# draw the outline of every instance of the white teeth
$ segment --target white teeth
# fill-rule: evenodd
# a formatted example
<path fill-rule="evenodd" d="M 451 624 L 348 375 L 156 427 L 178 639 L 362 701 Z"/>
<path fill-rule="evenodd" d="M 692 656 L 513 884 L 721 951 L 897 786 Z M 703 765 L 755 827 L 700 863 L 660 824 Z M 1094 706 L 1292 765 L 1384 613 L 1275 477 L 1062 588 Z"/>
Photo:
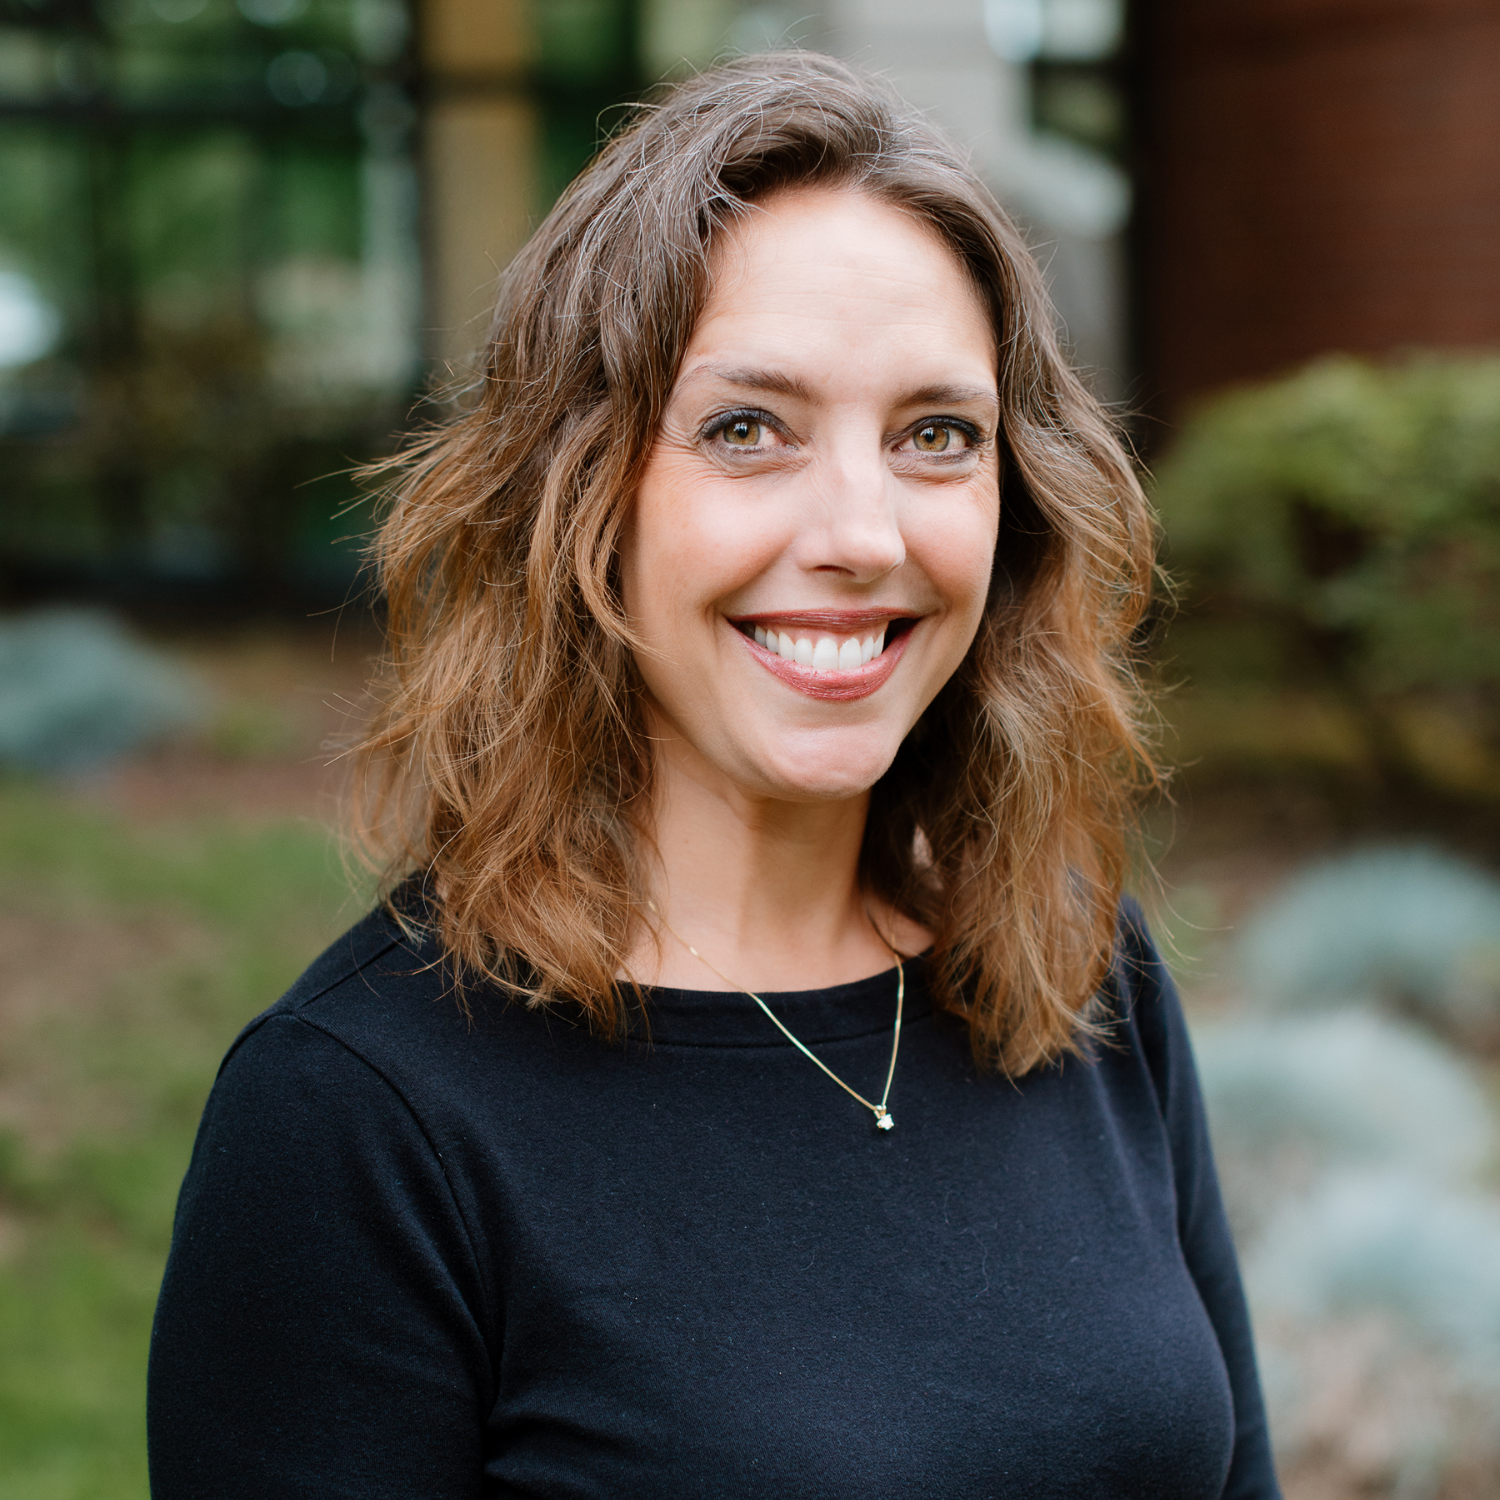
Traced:
<path fill-rule="evenodd" d="M 787 660 L 818 671 L 851 671 L 869 663 L 885 649 L 886 629 L 862 638 L 851 636 L 841 640 L 827 635 L 814 638 L 803 636 L 793 637 L 787 632 L 756 625 L 751 630 L 757 644 Z"/>

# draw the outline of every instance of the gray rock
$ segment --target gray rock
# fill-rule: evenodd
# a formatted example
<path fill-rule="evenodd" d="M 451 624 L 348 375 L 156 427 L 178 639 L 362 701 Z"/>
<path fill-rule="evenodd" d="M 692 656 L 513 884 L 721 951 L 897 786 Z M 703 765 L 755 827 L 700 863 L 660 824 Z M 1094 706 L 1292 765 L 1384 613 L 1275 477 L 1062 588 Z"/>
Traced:
<path fill-rule="evenodd" d="M 49 608 L 0 620 L 0 765 L 54 772 L 86 771 L 200 724 L 206 712 L 208 696 L 204 686 L 168 658 L 134 640 L 120 622 L 102 609 Z"/>
<path fill-rule="evenodd" d="M 1487 1048 L 1500 1043 L 1500 880 L 1449 855 L 1428 848 L 1373 848 L 1317 864 L 1293 880 L 1245 925 L 1237 950 L 1245 994 L 1257 1004 L 1286 1011 L 1335 1008 L 1363 999 L 1422 1022 L 1463 1045 Z"/>

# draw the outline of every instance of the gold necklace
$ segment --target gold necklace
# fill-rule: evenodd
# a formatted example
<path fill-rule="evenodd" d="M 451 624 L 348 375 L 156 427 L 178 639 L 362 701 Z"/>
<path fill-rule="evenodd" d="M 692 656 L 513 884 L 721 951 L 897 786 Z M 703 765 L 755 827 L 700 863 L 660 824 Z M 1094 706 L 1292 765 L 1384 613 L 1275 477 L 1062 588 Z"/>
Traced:
<path fill-rule="evenodd" d="M 761 997 L 733 981 L 680 936 L 667 922 L 653 901 L 648 898 L 646 904 L 668 932 L 691 954 L 733 989 L 745 994 L 754 1001 L 772 1022 L 795 1047 L 843 1089 L 874 1115 L 876 1128 L 887 1131 L 894 1128 L 894 1120 L 887 1106 L 893 1080 L 900 1038 L 904 997 L 904 969 L 899 952 L 885 940 L 871 918 L 871 924 L 895 958 L 898 975 L 898 990 L 891 1056 L 883 1093 L 879 1104 L 872 1103 L 841 1079 L 806 1046 L 780 1021 Z"/>

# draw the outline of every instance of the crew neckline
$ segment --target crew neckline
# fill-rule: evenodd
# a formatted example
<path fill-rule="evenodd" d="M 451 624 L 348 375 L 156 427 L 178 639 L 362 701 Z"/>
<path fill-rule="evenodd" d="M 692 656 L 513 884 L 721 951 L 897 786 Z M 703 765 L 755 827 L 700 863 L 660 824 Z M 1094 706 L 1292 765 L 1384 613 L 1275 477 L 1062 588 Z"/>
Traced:
<path fill-rule="evenodd" d="M 631 1044 L 790 1048 L 791 1044 L 744 991 L 696 990 L 665 986 L 643 986 L 644 1012 L 629 984 L 619 984 L 626 1014 L 622 1037 Z M 802 1043 L 809 1045 L 854 1040 L 891 1031 L 895 1020 L 897 968 L 893 965 L 871 976 L 821 989 L 758 992 L 772 1011 Z M 931 948 L 903 960 L 906 976 L 902 1028 L 931 1017 L 933 1011 L 929 990 Z M 389 912 L 382 907 L 375 911 L 389 944 L 418 955 Z M 445 961 L 430 932 L 425 941 L 433 945 L 439 964 Z M 397 894 L 411 894 L 410 881 Z"/>
<path fill-rule="evenodd" d="M 791 1048 L 789 1043 L 745 991 L 687 989 L 663 986 L 643 986 L 644 1016 L 627 986 L 621 988 L 631 1012 L 627 1033 L 632 1040 L 664 1044 Z M 893 1029 L 898 969 L 894 966 L 861 979 L 822 989 L 758 992 L 772 1012 L 805 1044 L 851 1040 Z M 903 1027 L 932 1014 L 927 985 L 927 954 L 903 960 L 906 975 Z"/>

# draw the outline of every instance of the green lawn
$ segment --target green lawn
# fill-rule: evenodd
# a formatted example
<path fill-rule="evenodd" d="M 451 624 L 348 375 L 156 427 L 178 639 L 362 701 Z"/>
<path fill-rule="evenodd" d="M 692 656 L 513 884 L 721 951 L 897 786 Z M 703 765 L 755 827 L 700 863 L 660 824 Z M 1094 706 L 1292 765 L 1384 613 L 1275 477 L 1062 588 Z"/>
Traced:
<path fill-rule="evenodd" d="M 334 840 L 312 821 L 286 818 L 244 826 L 219 815 L 148 823 L 28 781 L 0 780 L 0 1337 L 0 1500 L 143 1500 L 147 1493 L 143 1381 L 152 1310 L 169 1239 L 176 1192 L 190 1154 L 197 1118 L 222 1053 L 244 1022 L 274 1000 L 316 952 L 358 914 Z"/>

